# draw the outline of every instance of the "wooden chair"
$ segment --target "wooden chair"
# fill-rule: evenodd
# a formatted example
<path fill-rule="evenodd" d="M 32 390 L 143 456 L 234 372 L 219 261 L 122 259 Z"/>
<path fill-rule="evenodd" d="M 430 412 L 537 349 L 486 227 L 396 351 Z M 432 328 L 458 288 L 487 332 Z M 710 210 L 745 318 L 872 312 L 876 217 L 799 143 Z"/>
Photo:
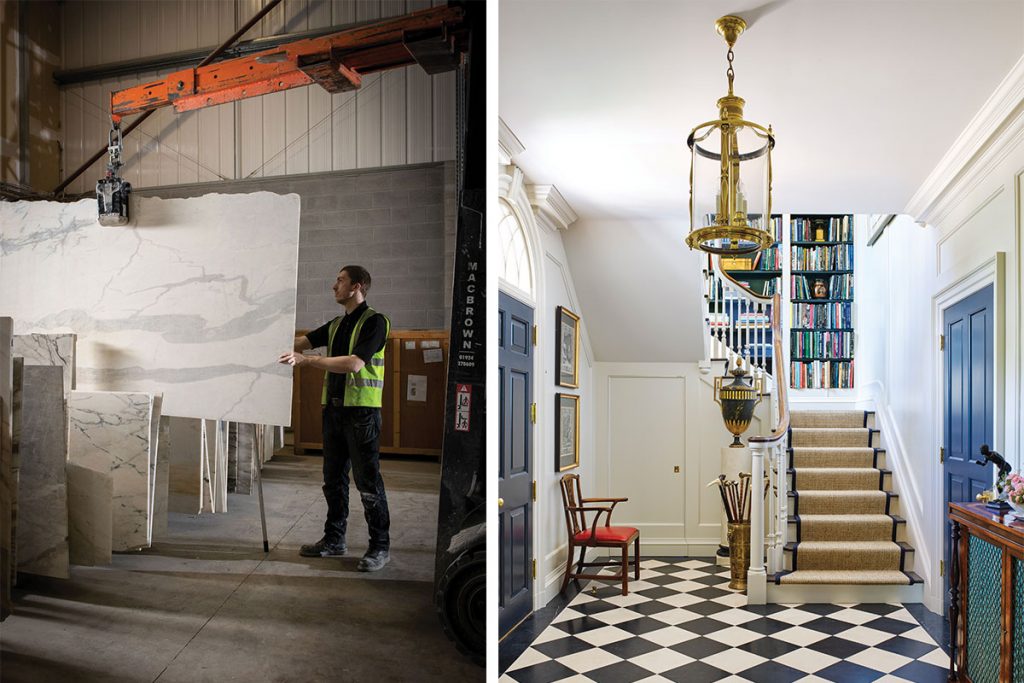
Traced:
<path fill-rule="evenodd" d="M 626 502 L 628 498 L 583 498 L 578 474 L 566 474 L 561 479 L 560 483 L 568 535 L 568 556 L 565 576 L 561 590 L 565 590 L 569 580 L 590 579 L 621 582 L 623 596 L 628 595 L 629 565 L 629 544 L 634 543 L 634 580 L 640 580 L 639 530 L 631 527 L 615 527 L 610 525 L 612 511 L 619 502 Z M 621 548 L 621 560 L 597 562 L 584 562 L 587 548 L 611 548 Z M 621 572 L 615 575 L 583 574 L 584 567 L 609 566 L 621 566 Z M 580 556 L 575 573 L 573 570 L 575 548 L 580 548 Z M 586 515 L 589 511 L 595 513 L 592 524 L 588 525 Z M 605 513 L 605 526 L 599 526 L 601 513 Z M 591 506 L 592 503 L 610 503 L 610 506 Z"/>

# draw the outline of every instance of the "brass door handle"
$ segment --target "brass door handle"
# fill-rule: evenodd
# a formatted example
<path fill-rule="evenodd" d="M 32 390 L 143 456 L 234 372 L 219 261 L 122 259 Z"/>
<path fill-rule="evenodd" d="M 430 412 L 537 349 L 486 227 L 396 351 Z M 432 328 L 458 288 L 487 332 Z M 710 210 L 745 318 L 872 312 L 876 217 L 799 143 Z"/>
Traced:
<path fill-rule="evenodd" d="M 499 497 L 498 500 L 498 507 L 501 508 L 503 507 L 504 503 L 504 502 L 503 498 Z"/>

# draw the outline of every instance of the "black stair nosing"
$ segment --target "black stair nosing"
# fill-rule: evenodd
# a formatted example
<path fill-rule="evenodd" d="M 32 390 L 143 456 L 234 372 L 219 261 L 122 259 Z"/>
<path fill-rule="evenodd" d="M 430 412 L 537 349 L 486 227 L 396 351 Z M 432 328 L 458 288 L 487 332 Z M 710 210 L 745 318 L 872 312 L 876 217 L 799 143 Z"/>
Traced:
<path fill-rule="evenodd" d="M 892 518 L 895 524 L 906 524 L 906 519 L 900 516 L 883 513 L 850 513 L 849 516 L 857 516 L 870 515 L 885 514 L 885 516 Z M 796 523 L 801 520 L 797 518 L 808 516 L 815 516 L 815 512 L 810 515 L 791 515 L 787 516 L 787 523 Z"/>
<path fill-rule="evenodd" d="M 924 584 L 923 580 L 916 572 L 901 570 L 901 571 L 909 580 L 909 585 Z M 776 585 L 781 585 L 781 578 L 786 575 L 793 573 L 796 570 L 781 570 L 774 575 L 774 581 Z M 847 584 L 850 585 L 863 585 L 867 586 L 890 585 L 900 585 L 898 584 Z M 795 584 L 798 585 L 838 585 L 836 584 Z"/>

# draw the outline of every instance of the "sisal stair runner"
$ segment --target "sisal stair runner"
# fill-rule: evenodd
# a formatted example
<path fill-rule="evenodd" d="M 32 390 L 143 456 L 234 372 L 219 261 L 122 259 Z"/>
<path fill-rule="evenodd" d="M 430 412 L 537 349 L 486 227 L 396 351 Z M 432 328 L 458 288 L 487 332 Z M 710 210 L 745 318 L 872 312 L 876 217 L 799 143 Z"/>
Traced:
<path fill-rule="evenodd" d="M 791 487 L 789 506 L 791 534 L 786 548 L 791 560 L 791 570 L 776 573 L 776 584 L 819 584 L 906 585 L 920 582 L 920 578 L 909 570 L 908 555 L 913 549 L 905 543 L 897 541 L 897 531 L 903 520 L 891 513 L 895 496 L 887 488 L 891 481 L 881 461 L 885 451 L 879 447 L 879 432 L 868 427 L 869 411 L 805 411 L 791 413 L 789 460 Z"/>

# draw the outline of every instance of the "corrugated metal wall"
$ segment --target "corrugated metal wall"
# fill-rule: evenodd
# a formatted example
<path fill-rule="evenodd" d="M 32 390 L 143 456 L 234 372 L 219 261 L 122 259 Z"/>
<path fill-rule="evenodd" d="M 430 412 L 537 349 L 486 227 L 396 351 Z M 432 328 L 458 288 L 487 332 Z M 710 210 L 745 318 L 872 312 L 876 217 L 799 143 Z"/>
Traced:
<path fill-rule="evenodd" d="M 331 95 L 315 85 L 178 115 L 168 106 L 153 115 L 125 141 L 126 166 L 122 173 L 135 187 L 144 187 L 452 160 L 455 156 L 455 74 L 429 76 L 415 66 L 365 77 L 360 91 Z M 64 5 L 64 68 L 69 69 L 217 45 L 258 11 L 265 0 L 71 0 Z M 64 87 L 62 93 L 63 173 L 65 177 L 108 140 L 110 91 L 132 86 L 163 74 L 149 73 Z M 242 39 L 252 38 L 395 16 L 431 6 L 431 0 L 285 0 Z M 106 167 L 104 157 L 67 189 L 69 193 L 90 192 Z"/>

